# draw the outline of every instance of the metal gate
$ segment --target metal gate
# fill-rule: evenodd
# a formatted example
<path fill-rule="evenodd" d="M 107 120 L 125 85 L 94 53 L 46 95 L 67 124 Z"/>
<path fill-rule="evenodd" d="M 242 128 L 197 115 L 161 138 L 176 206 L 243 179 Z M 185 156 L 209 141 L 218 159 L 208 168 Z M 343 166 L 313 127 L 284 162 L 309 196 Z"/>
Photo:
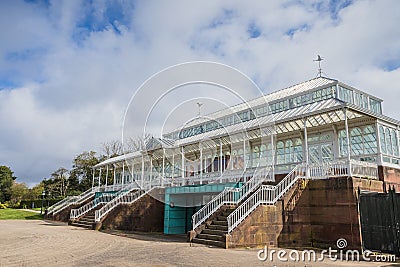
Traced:
<path fill-rule="evenodd" d="M 359 200 L 360 217 L 363 248 L 373 251 L 379 251 L 385 253 L 395 254 L 396 256 L 400 256 L 400 194 L 395 192 L 395 190 L 389 190 L 389 193 L 365 193 L 361 192 Z"/>

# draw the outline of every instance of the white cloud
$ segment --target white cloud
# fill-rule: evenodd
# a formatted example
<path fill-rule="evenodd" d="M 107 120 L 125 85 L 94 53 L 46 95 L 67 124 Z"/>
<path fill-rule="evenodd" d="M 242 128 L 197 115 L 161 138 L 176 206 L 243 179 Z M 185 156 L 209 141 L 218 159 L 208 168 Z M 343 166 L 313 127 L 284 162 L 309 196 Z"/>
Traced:
<path fill-rule="evenodd" d="M 179 63 L 194 60 L 211 60 L 231 65 L 251 76 L 266 93 L 315 77 L 318 69 L 313 61 L 317 53 L 324 57 L 323 68 L 328 75 L 384 99 L 384 111 L 388 115 L 400 120 L 396 107 L 399 96 L 399 70 L 394 68 L 400 65 L 400 29 L 398 25 L 399 1 L 358 1 L 338 10 L 322 1 L 290 1 L 283 3 L 279 1 L 201 1 L 119 1 L 124 8 L 109 8 L 111 1 L 97 1 L 91 5 L 84 1 L 51 1 L 49 5 L 16 1 L 0 3 L 0 28 L 2 35 L 0 46 L 0 87 L 12 87 L 0 92 L 0 121 L 3 127 L 0 133 L 0 164 L 8 164 L 14 169 L 20 181 L 36 183 L 60 166 L 69 167 L 74 156 L 84 150 L 98 149 L 101 142 L 119 137 L 121 133 L 121 124 L 126 106 L 132 94 L 148 77 L 166 67 Z M 203 112 L 211 111 L 211 105 L 203 107 Z M 186 116 L 190 105 L 184 108 Z"/>

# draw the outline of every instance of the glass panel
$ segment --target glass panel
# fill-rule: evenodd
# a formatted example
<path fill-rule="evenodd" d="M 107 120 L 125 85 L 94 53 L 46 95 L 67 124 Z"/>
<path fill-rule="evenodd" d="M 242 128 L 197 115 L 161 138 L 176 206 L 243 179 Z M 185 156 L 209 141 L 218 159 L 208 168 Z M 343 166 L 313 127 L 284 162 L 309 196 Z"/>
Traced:
<path fill-rule="evenodd" d="M 347 148 L 348 150 L 347 144 L 346 131 L 344 130 L 340 130 L 338 134 L 339 152 L 341 157 L 343 157 L 347 155 Z"/>
<path fill-rule="evenodd" d="M 377 140 L 374 126 L 370 125 L 370 126 L 365 127 L 363 132 L 364 148 L 364 154 L 372 154 L 377 153 Z"/>
<path fill-rule="evenodd" d="M 276 160 L 277 164 L 283 164 L 285 162 L 284 149 L 284 143 L 282 141 L 278 141 L 276 147 L 277 145 L 276 154 Z"/>
<path fill-rule="evenodd" d="M 319 160 L 319 145 L 310 145 L 309 148 L 309 154 L 310 162 L 313 163 L 317 163 L 321 162 Z"/>
<path fill-rule="evenodd" d="M 393 149 L 391 136 L 390 129 L 386 128 L 385 131 L 386 148 L 388 154 L 391 155 L 393 154 Z"/>
<path fill-rule="evenodd" d="M 385 134 L 383 126 L 379 126 L 379 132 L 380 142 L 381 152 L 386 154 L 386 149 Z"/>
<path fill-rule="evenodd" d="M 399 153 L 398 140 L 396 131 L 393 128 L 391 131 L 391 136 L 392 140 L 391 141 L 393 148 L 393 155 L 395 156 L 399 156 Z"/>
<path fill-rule="evenodd" d="M 360 129 L 358 127 L 351 130 L 350 138 L 351 150 L 351 154 L 354 155 L 358 155 L 363 154 L 363 144 L 362 133 Z"/>
<path fill-rule="evenodd" d="M 294 150 L 293 161 L 296 162 L 302 162 L 303 158 L 303 155 L 302 142 L 300 138 L 296 138 L 294 144 Z"/>

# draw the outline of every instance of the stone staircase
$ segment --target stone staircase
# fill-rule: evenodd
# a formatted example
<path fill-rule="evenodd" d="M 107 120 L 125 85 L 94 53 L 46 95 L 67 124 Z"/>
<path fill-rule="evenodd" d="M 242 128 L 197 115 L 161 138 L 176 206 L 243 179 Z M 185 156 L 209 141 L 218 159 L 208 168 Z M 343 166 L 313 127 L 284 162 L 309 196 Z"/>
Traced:
<path fill-rule="evenodd" d="M 193 243 L 197 243 L 206 245 L 211 246 L 226 248 L 226 235 L 228 232 L 228 226 L 227 217 L 235 210 L 236 206 L 231 206 L 221 209 L 216 215 L 216 216 L 205 224 L 205 228 L 198 234 L 192 240 Z"/>
<path fill-rule="evenodd" d="M 90 211 L 78 219 L 76 220 L 71 220 L 69 223 L 69 225 L 83 228 L 90 230 L 96 229 L 95 228 L 96 224 L 95 219 L 95 211 L 99 209 L 104 205 L 100 204 L 94 209 Z"/>

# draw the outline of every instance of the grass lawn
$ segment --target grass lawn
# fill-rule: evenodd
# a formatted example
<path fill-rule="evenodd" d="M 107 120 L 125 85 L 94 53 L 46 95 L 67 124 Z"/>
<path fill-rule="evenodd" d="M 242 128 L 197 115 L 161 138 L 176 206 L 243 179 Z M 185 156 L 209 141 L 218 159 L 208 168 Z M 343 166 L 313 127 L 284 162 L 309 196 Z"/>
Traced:
<path fill-rule="evenodd" d="M 6 209 L 0 209 L 0 220 L 39 220 L 43 219 L 43 215 L 33 212 L 15 209 L 8 208 Z"/>

